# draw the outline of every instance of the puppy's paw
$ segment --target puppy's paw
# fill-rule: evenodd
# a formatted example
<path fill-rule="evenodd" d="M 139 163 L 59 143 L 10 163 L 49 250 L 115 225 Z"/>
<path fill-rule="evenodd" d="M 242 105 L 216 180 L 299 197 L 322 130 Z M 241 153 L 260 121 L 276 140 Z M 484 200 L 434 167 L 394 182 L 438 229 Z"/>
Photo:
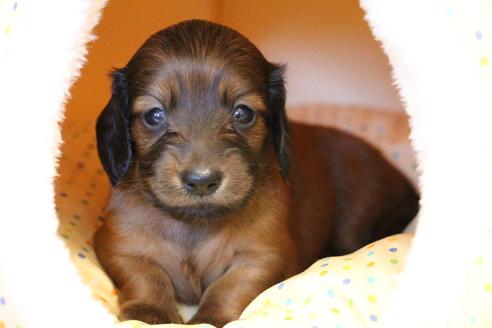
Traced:
<path fill-rule="evenodd" d="M 210 324 L 218 328 L 220 328 L 224 326 L 228 323 L 234 320 L 234 319 L 222 317 L 217 315 L 216 316 L 212 315 L 201 314 L 197 313 L 191 320 L 186 323 L 189 324 Z"/>
<path fill-rule="evenodd" d="M 121 309 L 121 314 L 120 316 L 122 320 L 136 320 L 144 322 L 148 324 L 154 324 L 177 323 L 184 323 L 176 310 L 172 311 L 167 310 L 156 307 L 148 304 L 143 304 L 139 303 L 126 306 Z"/>

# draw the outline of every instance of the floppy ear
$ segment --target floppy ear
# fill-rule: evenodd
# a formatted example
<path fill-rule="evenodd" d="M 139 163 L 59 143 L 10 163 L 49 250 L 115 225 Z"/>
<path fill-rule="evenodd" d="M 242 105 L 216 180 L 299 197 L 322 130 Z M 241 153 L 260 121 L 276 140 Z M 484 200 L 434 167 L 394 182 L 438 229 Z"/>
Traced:
<path fill-rule="evenodd" d="M 285 65 L 280 65 L 270 64 L 270 68 L 268 78 L 268 103 L 271 113 L 271 126 L 274 145 L 277 155 L 281 170 L 282 177 L 287 181 L 290 164 L 289 133 L 288 123 L 285 110 L 285 103 L 286 95 L 284 78 L 284 74 L 286 67 Z"/>
<path fill-rule="evenodd" d="M 123 70 L 115 70 L 111 75 L 113 80 L 112 83 L 112 96 L 108 103 L 98 118 L 96 126 L 97 142 L 98 152 L 100 160 L 113 185 L 118 184 L 127 172 L 131 162 L 132 156 L 132 145 L 130 137 L 130 117 L 127 80 Z"/>

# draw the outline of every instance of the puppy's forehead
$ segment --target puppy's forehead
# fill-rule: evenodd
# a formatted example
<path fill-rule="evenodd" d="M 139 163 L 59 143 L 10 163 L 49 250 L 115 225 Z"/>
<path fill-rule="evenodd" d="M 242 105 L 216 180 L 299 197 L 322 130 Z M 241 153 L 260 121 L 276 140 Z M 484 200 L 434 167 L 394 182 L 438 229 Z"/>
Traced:
<path fill-rule="evenodd" d="M 176 58 L 171 60 L 166 60 L 160 67 L 155 67 L 152 73 L 147 75 L 145 82 L 141 83 L 137 95 L 137 99 L 146 99 L 150 96 L 158 100 L 169 109 L 176 107 L 191 107 L 199 105 L 204 102 L 220 104 L 227 107 L 231 107 L 238 103 L 244 103 L 258 110 L 265 110 L 265 86 L 264 75 L 259 67 L 251 68 L 251 63 L 242 67 L 230 62 L 215 58 Z M 144 106 L 135 106 L 135 112 L 145 110 Z"/>

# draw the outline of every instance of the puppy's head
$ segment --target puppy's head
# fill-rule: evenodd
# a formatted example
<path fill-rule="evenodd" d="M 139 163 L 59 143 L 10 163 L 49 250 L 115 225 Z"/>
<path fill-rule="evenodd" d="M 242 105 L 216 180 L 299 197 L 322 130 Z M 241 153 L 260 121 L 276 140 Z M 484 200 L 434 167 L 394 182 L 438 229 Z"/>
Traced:
<path fill-rule="evenodd" d="M 247 204 L 257 188 L 278 168 L 285 179 L 288 172 L 288 142 L 285 109 L 284 67 L 269 63 L 254 45 L 236 31 L 213 23 L 194 20 L 169 27 L 151 36 L 136 53 L 126 66 L 113 72 L 112 97 L 98 119 L 97 126 L 98 151 L 102 163 L 113 185 L 139 189 L 155 205 L 178 219 L 189 220 L 222 217 Z"/>

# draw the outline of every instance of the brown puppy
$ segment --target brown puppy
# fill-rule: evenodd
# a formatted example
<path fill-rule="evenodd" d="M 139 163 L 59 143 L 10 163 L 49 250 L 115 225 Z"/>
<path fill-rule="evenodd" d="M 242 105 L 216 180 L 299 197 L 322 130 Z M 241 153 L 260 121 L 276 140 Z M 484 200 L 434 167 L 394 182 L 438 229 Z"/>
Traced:
<path fill-rule="evenodd" d="M 176 301 L 200 306 L 191 323 L 209 323 L 219 326 L 237 318 L 248 303 L 266 288 L 304 269 L 318 258 L 352 251 L 381 237 L 401 231 L 418 211 L 418 196 L 407 180 L 374 149 L 362 141 L 336 130 L 295 124 L 291 126 L 291 142 L 284 108 L 285 98 L 283 67 L 269 63 L 254 45 L 238 33 L 226 27 L 203 21 L 187 21 L 160 31 L 149 38 L 125 67 L 113 73 L 112 97 L 97 122 L 98 149 L 101 161 L 113 184 L 106 220 L 94 239 L 98 258 L 118 289 L 121 317 L 153 323 L 182 322 L 176 310 Z M 294 160 L 290 168 L 290 152 Z"/>

